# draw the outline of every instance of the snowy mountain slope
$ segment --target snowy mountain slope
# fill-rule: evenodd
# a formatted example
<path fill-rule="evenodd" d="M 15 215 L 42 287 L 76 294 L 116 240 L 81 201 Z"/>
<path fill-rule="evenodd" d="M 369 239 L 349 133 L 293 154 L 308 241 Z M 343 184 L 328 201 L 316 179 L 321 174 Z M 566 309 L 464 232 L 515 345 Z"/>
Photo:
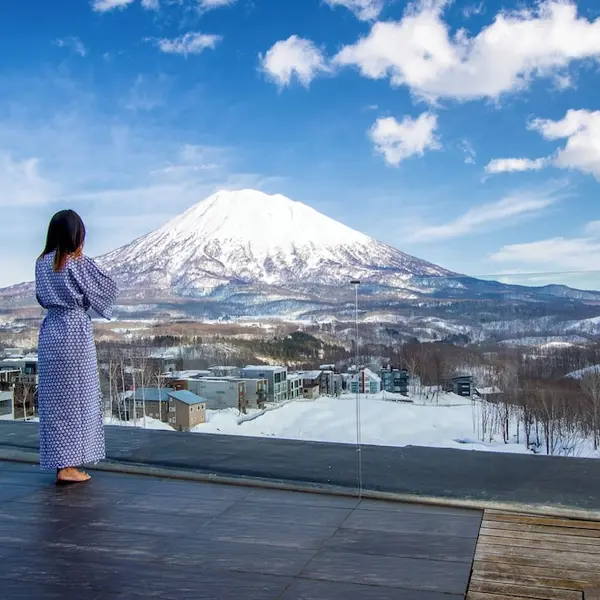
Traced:
<path fill-rule="evenodd" d="M 101 263 L 118 277 L 124 287 L 150 287 L 186 295 L 203 295 L 224 284 L 254 284 L 291 286 L 312 284 L 325 285 L 346 284 L 355 277 L 364 282 L 406 288 L 412 277 L 453 276 L 451 272 L 411 256 L 349 228 L 305 205 L 280 195 L 269 195 L 253 190 L 219 191 L 160 228 L 101 258 Z"/>

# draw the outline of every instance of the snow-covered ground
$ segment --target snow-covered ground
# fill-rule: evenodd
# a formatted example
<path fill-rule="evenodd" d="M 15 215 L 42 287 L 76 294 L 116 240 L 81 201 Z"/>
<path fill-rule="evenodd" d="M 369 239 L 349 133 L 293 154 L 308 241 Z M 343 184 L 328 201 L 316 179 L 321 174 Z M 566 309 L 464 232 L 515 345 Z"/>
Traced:
<path fill-rule="evenodd" d="M 495 419 L 491 412 L 494 406 L 481 401 L 462 398 L 453 394 L 425 395 L 413 395 L 409 403 L 401 396 L 382 393 L 375 396 L 360 396 L 360 434 L 363 445 L 399 446 L 420 446 L 509 453 L 532 454 L 533 450 L 527 448 L 522 425 L 517 439 L 517 422 L 512 417 L 509 443 L 504 443 L 501 433 L 489 433 Z M 207 411 L 207 422 L 194 428 L 193 433 L 218 434 L 303 440 L 355 444 L 357 440 L 356 395 L 345 395 L 338 398 L 325 397 L 314 401 L 302 400 L 289 401 L 280 405 L 270 405 L 264 410 L 250 410 L 246 416 L 235 409 Z M 579 457 L 600 458 L 600 452 L 594 450 L 591 441 L 574 436 L 557 442 L 553 454 Z M 172 427 L 158 420 L 147 417 L 136 422 L 122 422 L 115 418 L 105 418 L 105 424 L 169 431 L 174 431 Z M 534 451 L 539 454 L 546 453 L 543 441 Z M 484 436 L 482 429 L 484 422 L 487 430 Z M 536 435 L 532 431 L 532 443 Z"/>
<path fill-rule="evenodd" d="M 436 401 L 426 401 L 420 397 L 413 397 L 414 403 L 397 402 L 389 401 L 395 396 L 381 393 L 376 396 L 361 396 L 360 404 L 362 444 L 390 446 L 421 446 L 519 453 L 530 453 L 525 444 L 517 443 L 504 444 L 501 438 L 493 437 L 491 443 L 479 442 L 480 403 L 451 394 L 440 394 Z M 265 413 L 251 420 L 239 414 L 238 410 L 207 411 L 207 423 L 194 428 L 194 433 L 208 433 L 294 439 L 355 444 L 357 439 L 356 414 L 356 397 L 351 394 L 337 398 L 322 398 L 315 401 L 295 401 Z"/>

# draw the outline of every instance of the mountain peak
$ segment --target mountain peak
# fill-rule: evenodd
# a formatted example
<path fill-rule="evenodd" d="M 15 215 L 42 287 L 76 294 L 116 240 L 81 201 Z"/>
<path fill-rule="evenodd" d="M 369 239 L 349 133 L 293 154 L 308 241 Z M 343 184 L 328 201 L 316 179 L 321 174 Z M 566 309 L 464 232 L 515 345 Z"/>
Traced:
<path fill-rule="evenodd" d="M 158 231 L 171 232 L 204 240 L 218 239 L 219 241 L 236 240 L 240 243 L 248 244 L 254 252 L 267 253 L 273 248 L 308 246 L 318 247 L 345 244 L 365 243 L 369 241 L 368 237 L 320 213 L 307 205 L 278 194 L 271 195 L 256 190 L 246 189 L 233 191 L 220 191 L 193 206 L 184 213 L 165 225 Z"/>
<path fill-rule="evenodd" d="M 307 205 L 278 194 L 270 195 L 260 191 L 246 189 L 234 191 L 220 191 L 203 200 L 155 231 L 101 258 L 103 264 L 119 278 L 124 287 L 157 286 L 161 289 L 187 295 L 201 293 L 232 282 L 289 286 L 318 284 L 335 285 L 347 284 L 351 279 L 359 278 L 364 281 L 394 287 L 405 287 L 412 276 L 449 275 L 448 271 L 397 250 L 324 215 Z"/>

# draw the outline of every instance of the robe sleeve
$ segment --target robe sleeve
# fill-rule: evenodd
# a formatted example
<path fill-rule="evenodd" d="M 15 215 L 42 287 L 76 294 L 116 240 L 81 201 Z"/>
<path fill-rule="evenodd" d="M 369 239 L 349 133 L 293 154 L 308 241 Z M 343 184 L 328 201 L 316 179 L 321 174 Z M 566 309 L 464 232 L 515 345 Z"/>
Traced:
<path fill-rule="evenodd" d="M 72 263 L 71 273 L 83 296 L 83 300 L 85 308 L 90 308 L 95 311 L 98 315 L 108 320 L 111 318 L 114 303 L 117 297 L 118 291 L 115 281 L 107 274 L 91 259 L 83 255 L 80 259 L 76 259 Z"/>

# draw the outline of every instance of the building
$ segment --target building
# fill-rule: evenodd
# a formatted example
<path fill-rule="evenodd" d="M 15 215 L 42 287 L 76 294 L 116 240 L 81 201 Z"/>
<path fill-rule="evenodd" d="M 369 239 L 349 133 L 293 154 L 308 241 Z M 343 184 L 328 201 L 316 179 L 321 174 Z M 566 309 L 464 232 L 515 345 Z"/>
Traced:
<path fill-rule="evenodd" d="M 270 402 L 281 402 L 286 400 L 288 391 L 287 384 L 287 367 L 265 365 L 259 366 L 248 365 L 241 370 L 241 377 L 245 379 L 266 379 L 268 382 L 268 391 L 267 400 Z"/>
<path fill-rule="evenodd" d="M 197 425 L 206 422 L 206 400 L 187 390 L 175 390 L 168 388 L 138 388 L 124 400 L 126 407 L 126 419 L 133 415 L 134 405 L 136 419 L 142 420 L 144 416 L 160 420 L 181 431 L 187 431 Z"/>
<path fill-rule="evenodd" d="M 213 366 L 208 369 L 210 376 L 215 377 L 231 377 L 240 378 L 240 368 L 233 366 Z"/>
<path fill-rule="evenodd" d="M 344 388 L 344 382 L 343 375 L 341 374 L 334 373 L 333 382 L 334 386 L 334 390 L 333 393 L 335 396 L 340 396 Z"/>
<path fill-rule="evenodd" d="M 229 408 L 234 408 L 242 410 L 246 405 L 246 387 L 244 382 L 240 379 L 228 378 L 204 377 L 199 379 L 188 379 L 186 389 L 205 399 L 207 407 L 212 410 L 217 410 Z"/>
<path fill-rule="evenodd" d="M 321 369 L 320 387 L 320 391 L 321 395 L 326 395 L 328 396 L 335 395 L 335 374 L 333 369 Z"/>
<path fill-rule="evenodd" d="M 299 398 L 303 395 L 302 388 L 302 380 L 300 374 L 296 373 L 288 373 L 287 380 L 288 400 L 294 400 Z"/>
<path fill-rule="evenodd" d="M 206 422 L 206 400 L 187 390 L 180 391 L 168 391 L 169 400 L 168 405 L 168 422 L 171 426 L 180 431 L 189 431 L 198 425 Z"/>
<path fill-rule="evenodd" d="M 15 419 L 21 419 L 35 416 L 37 412 L 38 363 L 37 355 L 20 355 L 0 360 L 0 391 L 12 391 L 13 401 L 13 411 Z"/>
<path fill-rule="evenodd" d="M 0 391 L 0 420 L 14 420 L 14 414 L 13 393 L 11 389 L 11 391 Z"/>
<path fill-rule="evenodd" d="M 245 385 L 245 398 L 248 407 L 262 407 L 268 399 L 268 380 L 264 379 L 242 379 Z"/>
<path fill-rule="evenodd" d="M 175 374 L 178 376 L 165 378 L 165 387 L 175 390 L 188 390 L 204 398 L 207 402 L 207 408 L 213 410 L 235 408 L 242 410 L 261 406 L 266 402 L 268 394 L 268 381 L 264 379 L 241 379 L 237 377 L 215 377 L 203 375 L 199 377 L 181 377 L 185 372 Z"/>
<path fill-rule="evenodd" d="M 300 372 L 299 375 L 302 381 L 302 394 L 304 398 L 311 399 L 315 399 L 320 396 L 321 388 L 321 382 L 322 372 L 319 370 L 312 371 Z"/>
<path fill-rule="evenodd" d="M 351 393 L 372 394 L 376 394 L 380 392 L 382 383 L 381 377 L 368 368 L 359 369 L 359 372 L 352 375 L 349 380 Z"/>
<path fill-rule="evenodd" d="M 379 374 L 381 378 L 383 390 L 387 392 L 401 394 L 408 397 L 409 383 L 409 375 L 408 371 L 389 368 L 382 370 Z"/>
<path fill-rule="evenodd" d="M 462 397 L 470 397 L 473 395 L 474 385 L 473 377 L 469 375 L 459 375 L 445 379 L 443 382 L 443 390 L 446 392 L 451 392 Z"/>
<path fill-rule="evenodd" d="M 129 420 L 133 414 L 133 409 L 135 404 L 135 415 L 136 419 L 143 419 L 145 410 L 145 416 L 167 422 L 169 398 L 167 392 L 172 391 L 166 388 L 136 388 L 133 392 L 125 401 L 126 407 L 126 416 Z"/>

